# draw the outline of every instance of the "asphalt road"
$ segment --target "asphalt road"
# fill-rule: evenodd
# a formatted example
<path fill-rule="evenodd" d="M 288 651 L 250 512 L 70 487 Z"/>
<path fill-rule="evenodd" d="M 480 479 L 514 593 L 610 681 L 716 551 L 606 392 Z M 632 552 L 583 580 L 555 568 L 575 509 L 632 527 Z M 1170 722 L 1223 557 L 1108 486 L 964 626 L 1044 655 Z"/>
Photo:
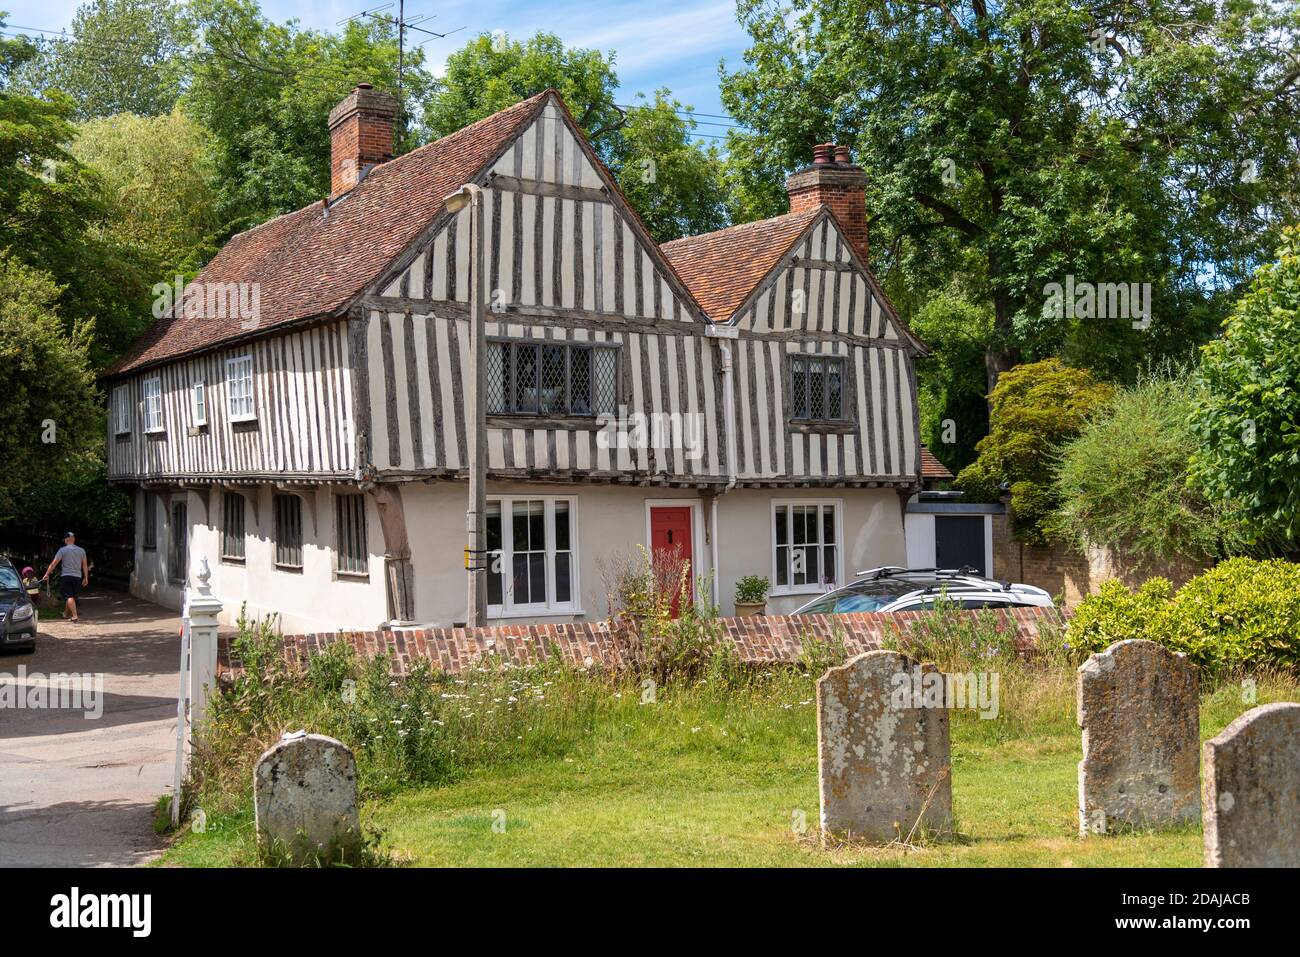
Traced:
<path fill-rule="evenodd" d="M 79 622 L 42 621 L 35 654 L 0 653 L 0 679 L 28 689 L 57 674 L 102 675 L 102 716 L 87 718 L 84 709 L 0 707 L 0 866 L 129 866 L 145 862 L 158 853 L 162 843 L 152 830 L 153 807 L 158 797 L 171 791 L 175 740 L 179 618 L 171 611 L 118 593 L 98 592 L 83 597 Z M 20 665 L 26 669 L 26 680 L 17 683 Z"/>

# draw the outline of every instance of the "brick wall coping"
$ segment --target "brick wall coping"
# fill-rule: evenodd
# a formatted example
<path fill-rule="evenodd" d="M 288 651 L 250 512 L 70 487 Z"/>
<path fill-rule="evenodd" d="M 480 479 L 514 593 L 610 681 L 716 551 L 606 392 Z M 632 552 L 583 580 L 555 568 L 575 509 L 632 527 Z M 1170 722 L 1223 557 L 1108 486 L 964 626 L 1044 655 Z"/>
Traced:
<path fill-rule="evenodd" d="M 349 641 L 364 659 L 385 654 L 391 656 L 394 676 L 405 675 L 416 661 L 427 660 L 434 669 L 457 675 L 494 655 L 515 665 L 526 666 L 549 658 L 553 647 L 564 662 L 574 667 L 599 666 L 617 670 L 628 666 L 629 637 L 608 621 L 578 623 L 510 625 L 481 628 L 404 629 L 283 635 L 283 649 L 287 658 L 298 665 L 335 642 Z M 716 619 L 742 664 L 757 666 L 794 663 L 800 659 L 806 636 L 826 643 L 838 638 L 851 656 L 877 647 L 890 626 L 905 634 L 932 612 L 898 612 L 828 615 L 732 617 Z M 993 609 L 1000 627 L 1013 630 L 1018 647 L 1032 647 L 1044 622 L 1061 623 L 1067 615 L 1060 609 L 1031 608 Z M 231 659 L 230 635 L 219 635 L 219 672 L 226 675 L 241 668 L 239 661 Z M 965 611 L 958 614 L 975 615 L 982 612 Z"/>

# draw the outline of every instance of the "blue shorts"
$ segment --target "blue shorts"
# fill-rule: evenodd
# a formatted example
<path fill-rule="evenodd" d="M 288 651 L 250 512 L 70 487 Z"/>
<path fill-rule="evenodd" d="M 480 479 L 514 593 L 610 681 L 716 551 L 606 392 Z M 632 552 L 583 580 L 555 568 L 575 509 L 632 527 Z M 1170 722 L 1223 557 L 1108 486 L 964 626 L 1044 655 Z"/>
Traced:
<path fill-rule="evenodd" d="M 64 598 L 78 598 L 82 587 L 82 580 L 80 576 L 62 576 L 60 579 L 60 591 Z"/>

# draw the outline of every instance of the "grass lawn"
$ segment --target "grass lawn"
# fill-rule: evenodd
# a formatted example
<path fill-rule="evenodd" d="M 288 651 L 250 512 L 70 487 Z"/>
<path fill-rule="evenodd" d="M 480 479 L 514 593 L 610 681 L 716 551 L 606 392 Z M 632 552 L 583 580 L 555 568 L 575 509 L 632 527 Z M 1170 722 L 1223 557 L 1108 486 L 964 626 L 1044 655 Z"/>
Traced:
<path fill-rule="evenodd" d="M 635 685 L 587 677 L 583 690 L 548 691 L 550 704 L 524 701 L 509 706 L 518 723 L 479 747 L 474 761 L 434 786 L 411 786 L 386 764 L 362 782 L 370 793 L 362 821 L 380 830 L 383 849 L 395 864 L 438 866 L 1188 866 L 1200 866 L 1200 826 L 1164 832 L 1077 838 L 1076 765 L 1082 754 L 1074 721 L 1073 674 L 1061 673 L 1003 675 L 1000 716 L 986 721 L 969 712 L 955 712 L 952 721 L 953 799 L 958 831 L 952 838 L 911 847 L 821 849 L 817 840 L 818 809 L 814 681 L 806 675 L 788 671 L 734 682 L 692 683 L 660 690 L 656 702 L 642 705 Z M 209 812 L 205 833 L 185 833 L 163 857 L 161 866 L 243 865 L 256 862 L 249 796 L 245 792 L 222 811 Z M 1202 700 L 1202 735 L 1209 738 L 1248 707 L 1235 684 L 1225 684 Z M 1300 699 L 1295 682 L 1259 681 L 1259 702 Z M 500 702 L 469 690 L 463 712 L 490 704 L 493 716 Z M 582 710 L 568 702 L 573 695 L 586 696 Z M 381 732 L 362 746 L 378 750 Z"/>

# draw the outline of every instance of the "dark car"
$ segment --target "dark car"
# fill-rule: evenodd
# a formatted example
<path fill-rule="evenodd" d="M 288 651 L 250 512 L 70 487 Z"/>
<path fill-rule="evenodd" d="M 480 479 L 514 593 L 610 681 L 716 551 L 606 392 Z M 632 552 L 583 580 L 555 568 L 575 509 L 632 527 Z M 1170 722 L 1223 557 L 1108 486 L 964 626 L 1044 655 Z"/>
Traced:
<path fill-rule="evenodd" d="M 14 649 L 34 652 L 37 633 L 37 612 L 24 587 L 18 571 L 8 559 L 0 557 L 0 650 Z"/>

